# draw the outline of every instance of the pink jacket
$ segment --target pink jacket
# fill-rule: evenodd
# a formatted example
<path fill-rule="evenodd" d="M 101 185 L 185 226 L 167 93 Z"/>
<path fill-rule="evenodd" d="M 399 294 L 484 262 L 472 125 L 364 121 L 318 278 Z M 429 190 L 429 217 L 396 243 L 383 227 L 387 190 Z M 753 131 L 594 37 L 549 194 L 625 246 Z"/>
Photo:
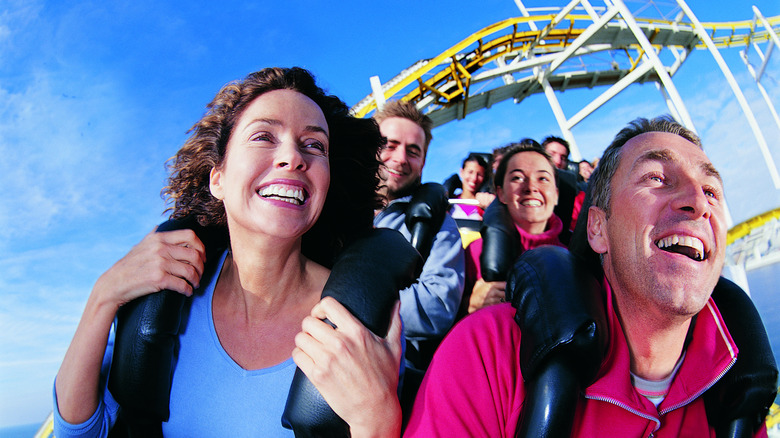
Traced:
<path fill-rule="evenodd" d="M 485 308 L 462 320 L 445 339 L 436 353 L 419 391 L 405 437 L 514 437 L 525 394 L 519 362 L 520 329 L 514 321 L 514 310 L 509 303 Z M 719 312 L 711 299 L 698 315 L 692 339 L 683 362 L 667 396 L 658 409 L 633 388 L 629 374 L 629 351 L 614 310 L 608 286 L 606 291 L 610 336 L 610 344 L 596 381 L 584 391 L 575 412 L 567 413 L 575 417 L 572 437 L 715 437 L 714 431 L 708 426 L 703 399 L 699 396 L 731 367 L 736 359 L 737 348 L 725 327 Z M 765 426 L 756 436 L 766 436 Z"/>

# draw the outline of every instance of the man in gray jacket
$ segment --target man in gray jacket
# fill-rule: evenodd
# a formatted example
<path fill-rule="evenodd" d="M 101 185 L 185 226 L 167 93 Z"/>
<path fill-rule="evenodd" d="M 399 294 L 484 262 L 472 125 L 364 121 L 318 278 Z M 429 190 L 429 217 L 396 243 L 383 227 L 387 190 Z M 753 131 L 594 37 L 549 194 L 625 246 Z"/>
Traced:
<path fill-rule="evenodd" d="M 435 347 L 453 325 L 463 292 L 465 275 L 464 254 L 460 237 L 455 221 L 445 212 L 443 223 L 434 238 L 431 249 L 420 276 L 414 284 L 400 292 L 402 317 L 407 344 L 407 365 L 422 370 L 426 368 Z M 380 191 L 387 203 L 385 208 L 375 214 L 374 225 L 378 228 L 388 228 L 400 231 L 407 239 L 411 239 L 411 234 L 405 223 L 409 202 L 414 194 L 421 186 L 421 176 L 428 146 L 432 138 L 432 121 L 411 103 L 391 100 L 374 117 L 387 143 L 379 155 L 383 165 L 380 169 L 382 184 Z"/>

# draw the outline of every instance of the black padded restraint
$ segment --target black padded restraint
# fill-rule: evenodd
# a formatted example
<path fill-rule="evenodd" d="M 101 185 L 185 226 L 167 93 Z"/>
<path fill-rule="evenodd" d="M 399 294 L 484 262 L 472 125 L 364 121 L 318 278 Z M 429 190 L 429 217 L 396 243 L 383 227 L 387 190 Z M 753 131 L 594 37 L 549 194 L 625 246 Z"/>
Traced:
<path fill-rule="evenodd" d="M 778 370 L 765 328 L 753 302 L 741 288 L 732 282 L 721 277 L 712 294 L 720 312 L 727 324 L 728 329 L 739 349 L 737 361 L 731 369 L 711 388 L 704 395 L 706 409 L 709 423 L 714 426 L 718 437 L 752 437 L 765 420 L 771 405 L 777 394 Z"/>
<path fill-rule="evenodd" d="M 496 198 L 485 210 L 480 231 L 483 241 L 483 248 L 480 257 L 480 264 L 482 276 L 485 281 L 506 281 L 508 273 L 519 255 L 519 236 L 506 206 Z"/>
<path fill-rule="evenodd" d="M 389 327 L 392 307 L 399 298 L 399 290 L 408 286 L 419 276 L 423 263 L 419 254 L 397 230 L 373 229 L 368 235 L 351 243 L 338 257 L 322 293 L 323 297 L 332 296 L 343 305 L 374 334 L 384 337 Z M 349 427 L 328 405 L 318 391 L 300 369 L 296 369 L 282 418 L 282 424 L 294 431 L 296 437 L 349 437 Z"/>
<path fill-rule="evenodd" d="M 118 424 L 111 431 L 111 436 L 144 437 L 162 437 L 161 423 L 169 418 L 169 402 L 175 351 L 180 327 L 182 310 L 186 300 L 185 296 L 176 292 L 165 290 L 138 298 L 122 306 L 117 313 L 115 342 L 108 385 L 112 395 L 121 407 Z M 157 228 L 157 232 L 185 229 L 193 229 L 206 248 L 207 263 L 216 261 L 215 255 L 220 253 L 227 247 L 228 239 L 226 230 L 213 227 L 201 227 L 193 217 L 165 221 Z"/>
<path fill-rule="evenodd" d="M 405 225 L 411 234 L 410 242 L 419 252 L 425 261 L 428 257 L 436 235 L 441 228 L 445 215 L 449 209 L 449 203 L 445 188 L 440 184 L 431 182 L 419 186 L 412 196 L 406 211 Z"/>
<path fill-rule="evenodd" d="M 576 405 L 581 389 L 587 387 L 596 377 L 605 349 L 607 336 L 606 323 L 600 284 L 566 249 L 554 246 L 545 246 L 523 253 L 511 271 L 507 284 L 507 297 L 517 310 L 515 320 L 520 327 L 523 335 L 520 351 L 521 367 L 526 389 L 525 405 L 516 432 L 517 437 L 568 437 L 571 432 Z"/>

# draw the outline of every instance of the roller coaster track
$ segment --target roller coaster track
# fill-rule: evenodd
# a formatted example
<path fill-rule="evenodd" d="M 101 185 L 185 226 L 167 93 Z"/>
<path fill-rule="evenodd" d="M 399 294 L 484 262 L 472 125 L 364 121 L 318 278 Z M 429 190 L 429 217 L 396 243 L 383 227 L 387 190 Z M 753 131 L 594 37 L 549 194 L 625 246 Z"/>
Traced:
<path fill-rule="evenodd" d="M 570 129 L 625 88 L 634 83 L 655 82 L 663 94 L 672 115 L 690 129 L 696 130 L 671 79 L 692 51 L 708 49 L 717 62 L 720 49 L 743 47 L 743 58 L 758 84 L 774 45 L 780 45 L 780 16 L 766 18 L 754 7 L 754 20 L 700 23 L 682 0 L 665 15 L 677 14 L 673 19 L 636 17 L 621 0 L 609 0 L 604 7 L 593 8 L 587 0 L 574 0 L 565 7 L 525 9 L 519 0 L 515 0 L 525 16 L 506 19 L 479 30 L 433 58 L 418 61 L 381 86 L 376 78 L 372 78 L 373 93 L 365 97 L 351 109 L 356 116 L 366 117 L 387 99 L 395 98 L 413 102 L 439 126 L 509 99 L 517 103 L 536 93 L 545 93 L 564 136 L 572 146 L 571 153 L 575 160 L 582 159 Z M 564 115 L 555 93 L 577 88 L 593 88 L 600 86 L 610 87 L 568 120 Z M 743 109 L 755 134 L 776 187 L 780 190 L 780 175 L 746 101 Z M 756 72 L 746 57 L 751 46 L 765 62 Z M 728 79 L 731 74 L 724 62 L 718 62 Z M 658 12 L 658 8 L 646 7 L 638 13 Z M 745 99 L 737 87 L 735 93 L 741 104 Z M 780 120 L 766 96 L 778 125 Z M 760 48 L 762 44 L 769 46 L 762 52 Z"/>

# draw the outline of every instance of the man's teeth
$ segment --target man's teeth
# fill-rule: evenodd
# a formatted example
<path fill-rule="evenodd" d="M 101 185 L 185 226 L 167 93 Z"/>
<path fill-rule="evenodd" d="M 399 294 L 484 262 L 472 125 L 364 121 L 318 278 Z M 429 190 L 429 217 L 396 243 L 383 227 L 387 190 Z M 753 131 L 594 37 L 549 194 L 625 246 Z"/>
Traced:
<path fill-rule="evenodd" d="M 542 201 L 530 199 L 532 200 L 526 200 L 521 203 L 521 205 L 531 207 L 539 207 L 543 204 L 540 202 Z"/>
<path fill-rule="evenodd" d="M 657 241 L 656 244 L 660 249 L 672 248 L 674 246 L 689 248 L 693 250 L 693 254 L 685 254 L 698 261 L 704 260 L 704 246 L 702 241 L 696 237 L 688 236 L 681 236 L 676 234 L 664 238 Z"/>
<path fill-rule="evenodd" d="M 263 187 L 258 193 L 261 197 L 272 198 L 287 202 L 292 204 L 301 205 L 304 200 L 304 193 L 302 189 L 298 188 L 274 185 Z"/>

